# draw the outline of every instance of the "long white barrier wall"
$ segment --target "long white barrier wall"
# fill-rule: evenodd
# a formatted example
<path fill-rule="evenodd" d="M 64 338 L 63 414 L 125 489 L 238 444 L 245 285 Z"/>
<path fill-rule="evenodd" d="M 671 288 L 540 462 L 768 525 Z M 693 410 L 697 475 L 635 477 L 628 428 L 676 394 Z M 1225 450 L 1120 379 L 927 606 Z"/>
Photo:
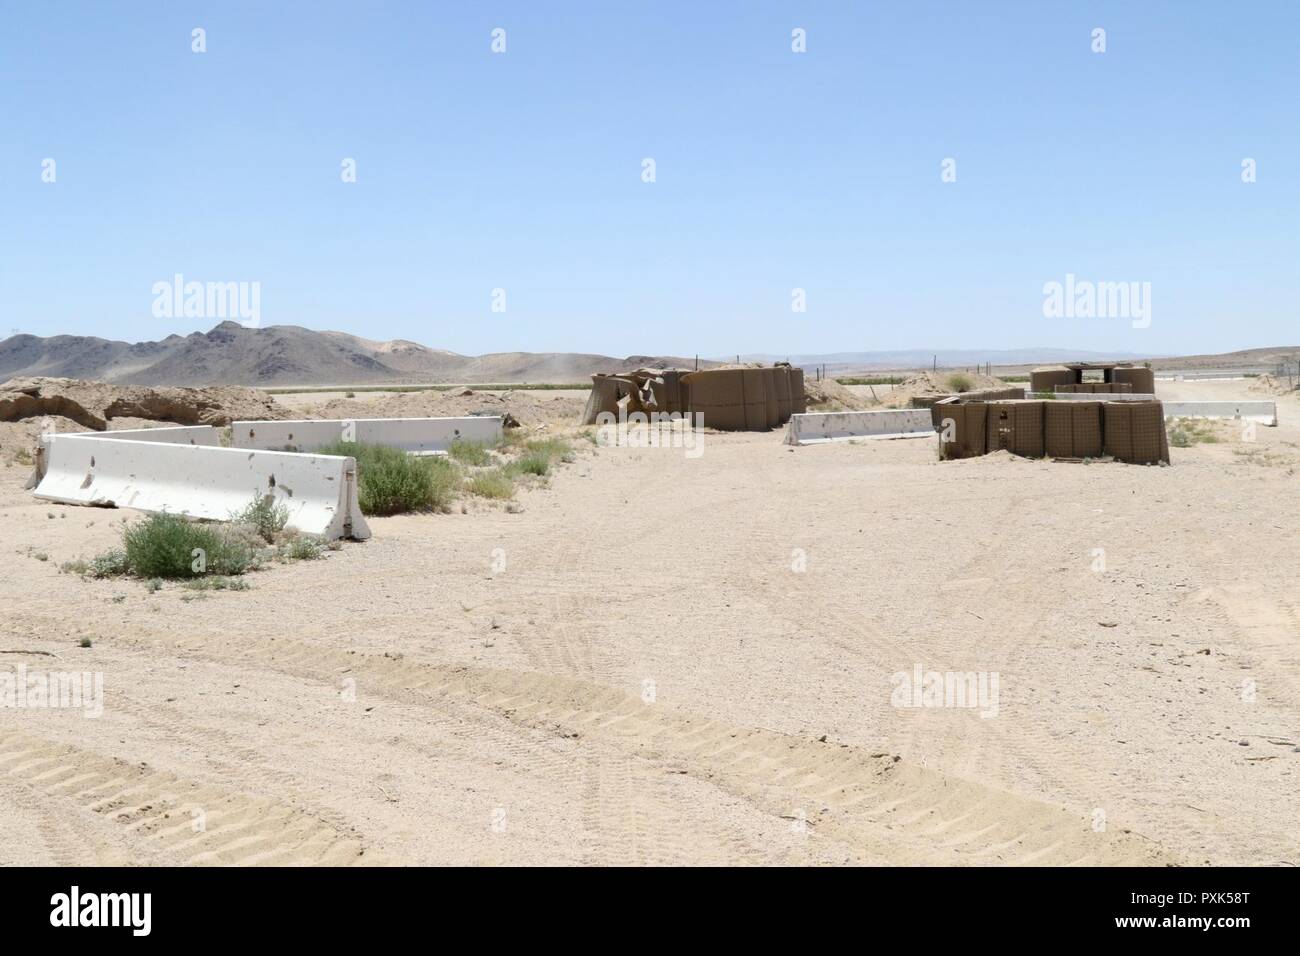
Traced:
<path fill-rule="evenodd" d="M 106 433 L 49 435 L 45 441 L 46 472 L 34 492 L 37 498 L 72 504 L 112 506 L 226 521 L 258 498 L 269 495 L 289 509 L 288 526 L 332 540 L 341 537 L 368 538 L 371 534 L 358 505 L 355 460 L 347 457 L 276 452 L 139 440 L 102 440 Z"/>
<path fill-rule="evenodd" d="M 1054 400 L 1071 401 L 1103 401 L 1107 402 L 1124 401 L 1149 401 L 1156 400 L 1157 396 L 1151 393 L 1070 393 L 1056 392 L 1052 393 Z M 1029 397 L 1038 397 L 1033 394 Z"/>
<path fill-rule="evenodd" d="M 1173 402 L 1167 401 L 1163 402 L 1164 414 L 1167 419 L 1180 417 L 1242 419 L 1261 423 L 1271 426 L 1277 426 L 1276 402 L 1272 401 L 1257 400 L 1236 402 L 1230 401 L 1183 401 Z"/>
<path fill-rule="evenodd" d="M 1276 402 L 1264 400 L 1232 401 L 1164 401 L 1163 406 L 1165 418 L 1184 417 L 1240 419 L 1255 421 L 1274 427 L 1277 423 Z M 1101 393 L 1057 393 L 1054 400 L 1077 401 L 1147 401 L 1156 399 L 1156 395 L 1148 394 Z"/>
<path fill-rule="evenodd" d="M 787 444 L 800 445 L 857 439 L 885 439 L 927 437 L 935 435 L 930 409 L 895 409 L 874 411 L 793 414 L 789 420 L 786 440 Z"/>
<path fill-rule="evenodd" d="M 496 443 L 502 436 L 503 418 L 496 416 L 469 416 L 465 417 L 332 420 L 238 421 L 232 423 L 232 442 L 235 447 L 274 450 L 312 451 L 335 442 L 346 441 L 395 447 L 411 452 L 443 452 L 456 440 L 483 443 Z"/>
<path fill-rule="evenodd" d="M 114 431 L 97 431 L 66 433 L 88 438 L 120 440 L 140 440 L 167 443 L 213 446 L 220 446 L 220 432 L 215 426 L 168 426 L 155 428 L 129 429 Z M 48 433 L 41 436 L 35 453 L 35 467 L 25 486 L 27 490 L 35 488 L 45 473 L 46 463 L 46 437 L 57 433 Z"/>

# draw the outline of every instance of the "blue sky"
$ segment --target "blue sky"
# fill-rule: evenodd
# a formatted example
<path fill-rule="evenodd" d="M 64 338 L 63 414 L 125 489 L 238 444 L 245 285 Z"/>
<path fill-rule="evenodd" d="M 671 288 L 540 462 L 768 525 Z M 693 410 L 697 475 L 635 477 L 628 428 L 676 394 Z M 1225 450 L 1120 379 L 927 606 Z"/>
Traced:
<path fill-rule="evenodd" d="M 700 354 L 1051 346 L 1159 354 L 1296 343 L 1300 279 L 1300 58 L 1294 55 L 1300 4 L 1027 2 L 411 3 L 2 3 L 0 10 L 0 332 L 71 333 L 137 340 L 209 328 L 216 320 L 154 317 L 152 286 L 165 279 L 261 282 L 261 324 L 298 324 L 475 353 L 512 350 Z M 1151 325 L 1141 329 L 1125 318 L 1045 318 L 1042 287 L 1070 273 L 1083 280 L 1151 282 Z M 791 29 L 806 30 L 807 53 L 791 52 Z M 491 53 L 491 30 L 506 29 L 506 53 Z M 1242 158 L 1257 161 L 1257 182 L 1241 182 Z M 206 29 L 207 53 L 191 52 L 193 28 Z M 791 311 L 793 288 L 806 289 L 807 312 Z M 345 157 L 357 160 L 357 182 L 340 180 Z M 1091 51 L 1093 28 L 1106 29 L 1106 53 Z M 493 288 L 506 289 L 506 312 L 491 312 Z M 941 182 L 943 159 L 956 160 L 956 182 Z M 43 159 L 55 159 L 56 182 L 41 182 Z M 641 181 L 645 157 L 656 161 L 656 182 Z"/>

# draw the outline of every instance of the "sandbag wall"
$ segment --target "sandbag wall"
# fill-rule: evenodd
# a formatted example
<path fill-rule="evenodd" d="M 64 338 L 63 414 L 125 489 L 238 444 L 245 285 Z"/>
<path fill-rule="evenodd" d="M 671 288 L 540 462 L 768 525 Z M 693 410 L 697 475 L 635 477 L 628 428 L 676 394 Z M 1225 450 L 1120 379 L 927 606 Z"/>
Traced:
<path fill-rule="evenodd" d="M 1119 461 L 1138 464 L 1170 463 L 1162 403 L 1155 401 L 1117 402 L 1063 402 L 1027 400 L 967 403 L 953 398 L 934 405 L 935 426 L 940 430 L 940 458 L 945 459 L 966 458 L 1003 450 L 1025 457 L 1094 458 L 1108 455 Z"/>

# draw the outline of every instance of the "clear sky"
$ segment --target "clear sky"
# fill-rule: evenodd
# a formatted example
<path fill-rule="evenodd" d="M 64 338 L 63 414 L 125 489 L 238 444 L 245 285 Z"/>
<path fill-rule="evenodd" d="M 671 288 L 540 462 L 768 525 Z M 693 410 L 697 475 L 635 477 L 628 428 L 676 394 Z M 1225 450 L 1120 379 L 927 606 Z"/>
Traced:
<path fill-rule="evenodd" d="M 407 2 L 0 2 L 0 333 L 86 334 L 140 341 L 212 327 L 216 319 L 155 317 L 153 284 L 171 279 L 260 282 L 260 321 L 418 341 L 466 353 L 515 350 L 699 355 L 1040 346 L 1150 353 L 1217 351 L 1300 341 L 1300 2 L 1270 2 L 956 2 Z M 1071 275 L 1090 281 L 1150 283 L 1150 325 L 1123 318 L 1045 317 L 1043 286 Z M 806 289 L 807 312 L 791 311 L 794 288 Z M 493 29 L 505 29 L 506 53 L 491 52 Z M 806 30 L 806 53 L 791 51 L 793 29 Z M 1257 182 L 1242 183 L 1244 158 L 1255 159 Z M 206 53 L 192 52 L 194 28 L 206 30 Z M 356 159 L 356 183 L 342 181 L 344 159 Z M 490 310 L 496 288 L 505 289 L 505 313 Z M 55 159 L 55 182 L 42 182 L 43 160 Z M 941 181 L 946 158 L 955 160 L 956 182 Z M 655 182 L 643 182 L 643 159 L 655 160 Z M 1093 52 L 1096 27 L 1105 29 L 1106 52 Z"/>

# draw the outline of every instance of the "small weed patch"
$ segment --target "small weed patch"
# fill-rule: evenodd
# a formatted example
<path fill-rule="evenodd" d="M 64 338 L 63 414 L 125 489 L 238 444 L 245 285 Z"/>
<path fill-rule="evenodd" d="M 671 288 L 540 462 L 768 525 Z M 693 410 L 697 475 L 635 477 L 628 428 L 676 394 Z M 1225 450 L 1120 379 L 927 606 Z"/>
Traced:
<path fill-rule="evenodd" d="M 257 498 L 241 511 L 232 515 L 232 520 L 249 526 L 254 529 L 263 540 L 268 543 L 274 542 L 277 535 L 286 527 L 289 517 L 288 506 L 275 500 L 270 494 Z"/>
<path fill-rule="evenodd" d="M 435 457 L 418 457 L 390 447 L 349 442 L 337 442 L 319 449 L 320 454 L 349 456 L 356 459 L 359 503 L 363 514 L 380 516 L 416 511 L 448 511 L 460 485 L 460 475 L 455 462 Z"/>
<path fill-rule="evenodd" d="M 468 480 L 467 487 L 471 494 L 485 498 L 498 500 L 511 498 L 514 493 L 514 484 L 510 475 L 503 469 L 498 468 L 481 472 L 473 476 Z"/>
<path fill-rule="evenodd" d="M 450 457 L 465 466 L 480 467 L 491 465 L 491 455 L 485 443 L 457 440 L 452 442 L 448 450 Z"/>

